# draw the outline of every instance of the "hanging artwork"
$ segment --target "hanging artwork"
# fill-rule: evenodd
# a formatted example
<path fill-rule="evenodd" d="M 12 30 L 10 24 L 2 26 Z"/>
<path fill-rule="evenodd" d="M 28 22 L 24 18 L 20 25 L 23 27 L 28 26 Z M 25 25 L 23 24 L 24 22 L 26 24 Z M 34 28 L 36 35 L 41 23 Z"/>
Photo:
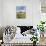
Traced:
<path fill-rule="evenodd" d="M 41 0 L 41 13 L 46 13 L 46 0 Z"/>
<path fill-rule="evenodd" d="M 24 6 L 16 6 L 16 18 L 21 19 L 27 18 L 26 17 L 26 7 Z"/>

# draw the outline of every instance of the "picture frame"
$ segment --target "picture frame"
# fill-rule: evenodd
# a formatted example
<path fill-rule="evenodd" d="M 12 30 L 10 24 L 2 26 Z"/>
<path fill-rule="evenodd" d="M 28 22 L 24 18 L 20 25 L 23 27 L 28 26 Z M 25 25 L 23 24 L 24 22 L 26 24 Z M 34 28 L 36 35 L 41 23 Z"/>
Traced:
<path fill-rule="evenodd" d="M 26 17 L 26 6 L 16 6 L 16 18 L 19 19 L 25 19 Z"/>

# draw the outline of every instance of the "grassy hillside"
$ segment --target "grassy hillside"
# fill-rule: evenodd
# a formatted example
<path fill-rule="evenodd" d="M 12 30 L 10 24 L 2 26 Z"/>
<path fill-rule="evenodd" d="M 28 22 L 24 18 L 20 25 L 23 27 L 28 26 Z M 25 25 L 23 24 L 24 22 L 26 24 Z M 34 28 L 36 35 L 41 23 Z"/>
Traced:
<path fill-rule="evenodd" d="M 26 18 L 26 13 L 24 12 L 17 12 L 16 17 L 16 18 L 21 19 L 19 18 L 23 19 Z"/>

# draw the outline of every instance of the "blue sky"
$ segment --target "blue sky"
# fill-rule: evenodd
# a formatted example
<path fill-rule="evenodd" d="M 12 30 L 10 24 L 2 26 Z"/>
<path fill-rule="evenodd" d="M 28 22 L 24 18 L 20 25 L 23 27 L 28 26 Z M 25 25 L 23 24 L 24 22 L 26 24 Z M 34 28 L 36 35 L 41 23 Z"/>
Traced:
<path fill-rule="evenodd" d="M 24 6 L 16 6 L 16 11 L 19 11 L 17 12 L 22 11 L 26 11 L 26 7 Z"/>

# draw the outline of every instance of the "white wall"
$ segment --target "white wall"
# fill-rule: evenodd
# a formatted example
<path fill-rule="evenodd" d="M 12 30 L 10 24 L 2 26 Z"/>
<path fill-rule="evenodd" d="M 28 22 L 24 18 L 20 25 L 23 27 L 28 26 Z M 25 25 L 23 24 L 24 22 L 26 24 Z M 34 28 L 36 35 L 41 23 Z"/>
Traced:
<path fill-rule="evenodd" d="M 3 11 L 2 6 L 2 0 L 0 0 L 0 26 L 1 26 L 3 18 L 2 15 L 2 9 Z"/>
<path fill-rule="evenodd" d="M 0 16 L 2 15 L 2 16 L 1 20 L 2 18 L 2 23 L 1 23 L 3 26 L 8 25 L 24 25 L 22 26 L 27 25 L 29 26 L 30 25 L 36 26 L 38 23 L 40 19 L 40 1 L 38 0 L 2 0 L 2 5 L 3 3 L 2 7 L 2 11 L 1 9 L 2 13 Z M 25 5 L 26 7 L 26 18 L 24 19 L 16 19 L 16 6 L 20 6 L 18 5 Z"/>

